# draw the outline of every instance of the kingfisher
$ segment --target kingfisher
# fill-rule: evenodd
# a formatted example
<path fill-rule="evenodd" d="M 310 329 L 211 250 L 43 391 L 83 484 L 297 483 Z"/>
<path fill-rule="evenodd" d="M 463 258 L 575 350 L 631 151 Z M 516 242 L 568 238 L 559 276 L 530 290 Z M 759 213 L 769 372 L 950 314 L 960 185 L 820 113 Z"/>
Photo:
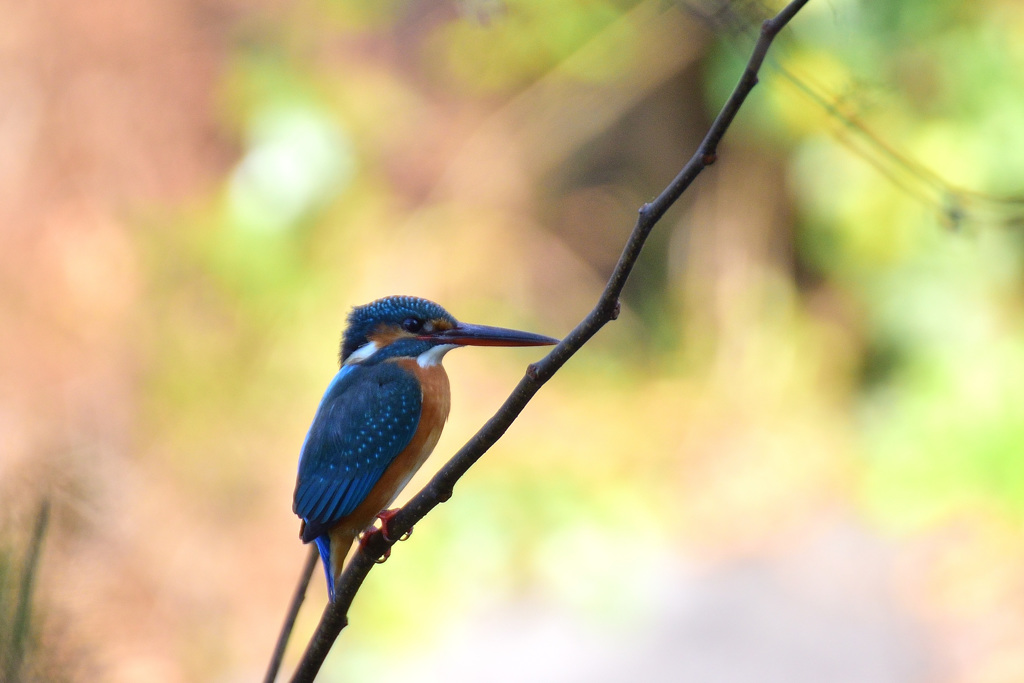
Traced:
<path fill-rule="evenodd" d="M 292 510 L 301 518 L 300 537 L 303 543 L 315 542 L 324 567 L 330 599 L 335 600 L 335 588 L 351 543 L 379 517 L 385 534 L 392 512 L 388 508 L 435 448 L 450 410 L 449 379 L 441 363 L 446 352 L 462 346 L 537 346 L 558 344 L 558 339 L 521 331 L 459 322 L 439 304 L 414 296 L 389 296 L 352 309 L 348 316 L 339 354 L 340 368 L 323 395 L 301 449 Z"/>

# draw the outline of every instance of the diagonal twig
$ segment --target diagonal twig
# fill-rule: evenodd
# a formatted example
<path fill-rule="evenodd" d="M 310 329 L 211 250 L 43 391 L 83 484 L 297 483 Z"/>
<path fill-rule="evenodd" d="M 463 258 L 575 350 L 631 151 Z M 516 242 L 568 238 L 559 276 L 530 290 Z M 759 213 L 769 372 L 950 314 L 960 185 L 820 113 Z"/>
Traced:
<path fill-rule="evenodd" d="M 264 678 L 264 683 L 274 683 L 282 662 L 286 647 L 302 604 L 313 572 L 319 558 L 319 553 L 315 544 L 310 544 L 306 561 L 301 572 L 300 577 L 287 613 Z"/>
<path fill-rule="evenodd" d="M 542 360 L 529 366 L 525 375 L 501 407 L 485 424 L 390 521 L 391 538 L 399 538 L 435 507 L 449 499 L 457 482 L 504 433 L 542 386 L 605 325 L 618 317 L 620 294 L 649 235 L 657 223 L 704 169 L 715 162 L 719 144 L 745 100 L 758 81 L 758 73 L 774 38 L 809 0 L 793 0 L 775 16 L 763 22 L 760 34 L 741 77 L 696 151 L 680 172 L 656 199 L 640 208 L 638 218 L 609 281 L 591 312 Z M 375 563 L 392 545 L 378 530 L 367 536 L 365 542 L 350 560 L 336 588 L 336 599 L 326 607 L 316 630 L 292 679 L 293 683 L 308 683 L 312 682 L 341 630 L 347 625 L 347 614 L 352 601 Z"/>

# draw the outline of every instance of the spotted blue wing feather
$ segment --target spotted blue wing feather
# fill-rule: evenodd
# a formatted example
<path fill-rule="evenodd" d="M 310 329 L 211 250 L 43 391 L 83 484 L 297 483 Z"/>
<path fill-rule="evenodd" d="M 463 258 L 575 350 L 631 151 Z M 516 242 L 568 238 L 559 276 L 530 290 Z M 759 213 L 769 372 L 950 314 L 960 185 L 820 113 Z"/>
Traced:
<path fill-rule="evenodd" d="M 395 457 L 409 444 L 417 428 L 422 408 L 422 394 L 417 379 L 393 361 L 378 364 L 345 366 L 332 381 L 319 406 L 301 451 L 293 508 L 304 521 L 302 541 L 309 542 L 326 533 L 331 526 L 353 511 L 366 497 Z"/>

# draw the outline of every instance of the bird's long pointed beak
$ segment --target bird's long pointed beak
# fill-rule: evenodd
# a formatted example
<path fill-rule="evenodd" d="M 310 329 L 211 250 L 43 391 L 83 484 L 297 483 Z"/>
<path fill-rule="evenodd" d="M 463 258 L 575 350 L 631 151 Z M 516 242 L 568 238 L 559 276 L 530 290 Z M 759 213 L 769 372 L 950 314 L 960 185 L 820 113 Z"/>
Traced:
<path fill-rule="evenodd" d="M 558 339 L 542 335 L 510 329 L 481 325 L 468 324 L 459 322 L 455 327 L 430 335 L 431 339 L 464 346 L 470 345 L 477 346 L 503 346 L 508 347 L 553 345 L 559 343 Z"/>

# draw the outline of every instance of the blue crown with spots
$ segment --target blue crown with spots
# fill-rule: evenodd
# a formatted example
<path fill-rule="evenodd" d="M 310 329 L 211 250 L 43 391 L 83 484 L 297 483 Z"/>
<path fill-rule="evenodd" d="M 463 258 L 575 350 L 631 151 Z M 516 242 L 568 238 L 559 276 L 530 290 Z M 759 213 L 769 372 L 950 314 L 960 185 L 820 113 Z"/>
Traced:
<path fill-rule="evenodd" d="M 400 326 L 406 319 L 415 318 L 423 321 L 441 319 L 449 321 L 453 325 L 457 323 L 456 319 L 438 304 L 422 298 L 411 296 L 388 296 L 361 306 L 354 307 L 348 316 L 340 353 L 340 360 L 343 364 L 348 356 L 369 341 L 370 334 L 381 324 L 391 324 Z"/>

